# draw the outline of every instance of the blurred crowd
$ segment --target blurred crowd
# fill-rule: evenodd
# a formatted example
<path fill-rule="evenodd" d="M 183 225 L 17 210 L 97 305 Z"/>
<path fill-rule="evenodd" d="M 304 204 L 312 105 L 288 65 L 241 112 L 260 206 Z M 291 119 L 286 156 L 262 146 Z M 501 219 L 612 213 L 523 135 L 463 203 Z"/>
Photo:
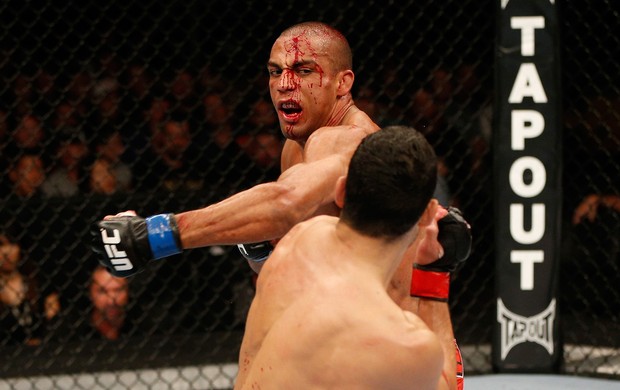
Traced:
<path fill-rule="evenodd" d="M 47 197 L 66 197 L 86 193 L 111 194 L 131 191 L 192 190 L 210 181 L 218 184 L 237 166 L 242 173 L 257 165 L 261 172 L 247 180 L 259 180 L 266 176 L 273 177 L 279 166 L 279 152 L 282 141 L 268 95 L 259 93 L 247 94 L 242 101 L 224 81 L 207 69 L 195 72 L 179 68 L 165 75 L 151 73 L 144 65 L 136 64 L 121 67 L 114 56 L 100 58 L 98 69 L 80 70 L 68 75 L 53 74 L 42 69 L 11 75 L 9 87 L 3 90 L 0 112 L 0 168 L 4 174 L 0 180 L 0 198 L 40 195 Z"/>

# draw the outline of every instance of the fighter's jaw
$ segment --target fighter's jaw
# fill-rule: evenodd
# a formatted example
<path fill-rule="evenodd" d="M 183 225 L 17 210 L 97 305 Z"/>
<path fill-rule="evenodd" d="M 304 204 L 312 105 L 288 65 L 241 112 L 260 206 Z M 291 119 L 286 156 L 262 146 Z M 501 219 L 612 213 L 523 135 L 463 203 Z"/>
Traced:
<path fill-rule="evenodd" d="M 297 138 L 296 134 L 299 130 L 303 116 L 303 111 L 300 105 L 287 101 L 277 105 L 277 112 L 281 129 L 283 135 L 289 139 L 294 140 Z"/>
<path fill-rule="evenodd" d="M 297 138 L 296 134 L 298 130 L 297 122 L 291 122 L 284 120 L 280 119 L 280 126 L 282 134 L 288 139 L 293 140 L 297 140 Z"/>

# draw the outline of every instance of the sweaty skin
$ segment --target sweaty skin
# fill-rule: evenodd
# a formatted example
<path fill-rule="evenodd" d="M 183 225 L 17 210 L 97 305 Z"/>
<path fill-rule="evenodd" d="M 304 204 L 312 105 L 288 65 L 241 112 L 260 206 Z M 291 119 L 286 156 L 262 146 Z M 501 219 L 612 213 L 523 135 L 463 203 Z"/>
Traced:
<path fill-rule="evenodd" d="M 238 374 L 235 389 L 433 389 L 437 389 L 443 362 L 442 347 L 437 337 L 420 318 L 400 309 L 386 293 L 386 287 L 415 230 L 404 237 L 388 244 L 378 239 L 360 235 L 333 217 L 319 216 L 296 226 L 280 243 L 264 267 L 258 279 L 257 291 L 248 316 L 245 334 L 241 349 Z M 402 361 L 411 361 L 411 365 L 402 366 Z"/>

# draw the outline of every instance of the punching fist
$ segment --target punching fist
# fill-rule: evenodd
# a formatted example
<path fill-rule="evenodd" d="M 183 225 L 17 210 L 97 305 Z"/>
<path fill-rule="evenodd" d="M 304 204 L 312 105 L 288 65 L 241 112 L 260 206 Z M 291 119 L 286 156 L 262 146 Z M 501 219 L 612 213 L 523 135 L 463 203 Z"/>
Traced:
<path fill-rule="evenodd" d="M 472 239 L 470 226 L 463 217 L 461 212 L 457 208 L 449 207 L 443 217 L 437 221 L 436 229 L 437 241 L 442 249 L 437 260 L 424 264 L 414 263 L 412 273 L 410 295 L 415 297 L 434 300 L 443 302 L 447 302 L 449 298 L 450 273 L 456 270 L 469 256 L 471 249 Z"/>
<path fill-rule="evenodd" d="M 145 219 L 138 216 L 133 213 L 121 213 L 116 216 L 95 222 L 92 229 L 93 241 L 92 250 L 99 255 L 99 262 L 108 269 L 111 274 L 118 277 L 128 277 L 143 270 L 147 263 L 151 260 L 165 257 L 180 253 L 182 248 L 177 225 L 173 214 L 161 214 L 149 217 Z"/>
<path fill-rule="evenodd" d="M 416 264 L 415 266 L 420 269 L 439 272 L 453 272 L 469 257 L 471 250 L 472 242 L 471 227 L 463 217 L 462 213 L 458 208 L 452 207 L 447 208 L 448 213 L 437 222 L 438 228 L 438 235 L 437 239 L 443 249 L 443 256 L 431 263 L 424 265 Z"/>

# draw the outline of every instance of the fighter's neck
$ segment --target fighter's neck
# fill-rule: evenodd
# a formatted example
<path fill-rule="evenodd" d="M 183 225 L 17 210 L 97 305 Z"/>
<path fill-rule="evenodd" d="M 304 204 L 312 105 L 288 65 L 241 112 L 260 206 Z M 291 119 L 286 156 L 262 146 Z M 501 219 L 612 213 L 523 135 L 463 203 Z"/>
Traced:
<path fill-rule="evenodd" d="M 340 221 L 336 226 L 336 235 L 340 243 L 347 248 L 350 253 L 349 259 L 355 259 L 355 267 L 365 273 L 374 275 L 381 284 L 387 287 L 402 257 L 407 246 L 405 237 L 390 241 L 386 241 L 381 238 L 370 237 L 352 229 L 346 224 Z"/>
<path fill-rule="evenodd" d="M 340 125 L 347 124 L 347 119 L 356 112 L 360 110 L 355 107 L 351 94 L 347 94 L 347 95 L 340 97 L 332 114 L 329 120 L 325 126 L 336 126 Z"/>

